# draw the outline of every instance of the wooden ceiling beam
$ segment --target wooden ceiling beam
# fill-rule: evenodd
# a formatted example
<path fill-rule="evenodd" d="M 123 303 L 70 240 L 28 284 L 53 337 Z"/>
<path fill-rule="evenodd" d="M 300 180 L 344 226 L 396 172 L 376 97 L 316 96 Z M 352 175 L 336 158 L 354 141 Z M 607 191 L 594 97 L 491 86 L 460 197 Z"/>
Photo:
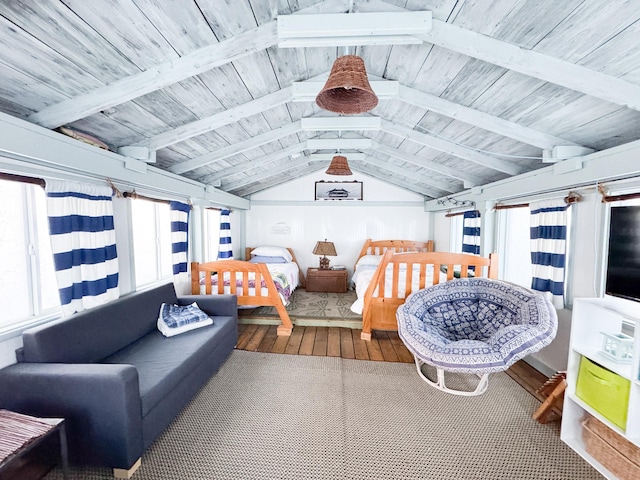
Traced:
<path fill-rule="evenodd" d="M 220 161 L 232 156 L 254 149 L 287 136 L 296 134 L 302 130 L 300 121 L 296 121 L 291 123 L 248 139 L 242 142 L 227 146 L 215 151 L 196 157 L 190 159 L 172 166 L 168 169 L 173 173 L 181 174 L 201 167 L 206 165 Z"/>
<path fill-rule="evenodd" d="M 258 159 L 253 159 L 240 162 L 231 167 L 223 169 L 211 175 L 204 177 L 199 181 L 206 184 L 213 184 L 218 181 L 235 174 L 255 167 L 257 164 L 262 165 L 288 157 L 299 153 L 306 149 L 306 142 L 301 142 L 301 143 L 293 145 L 262 158 Z"/>
<path fill-rule="evenodd" d="M 126 102 L 220 66 L 227 64 L 277 44 L 278 39 L 275 20 L 273 21 L 215 44 L 194 51 L 177 59 L 168 61 L 142 72 L 119 80 L 86 94 L 55 104 L 29 116 L 29 121 L 48 128 L 54 128 L 84 118 Z"/>
<path fill-rule="evenodd" d="M 426 42 L 517 72 L 623 106 L 640 111 L 640 85 L 575 64 L 534 51 L 438 20 L 433 19 L 432 31 L 417 36 Z"/>
<path fill-rule="evenodd" d="M 484 167 L 512 175 L 517 175 L 525 172 L 523 169 L 514 163 L 508 161 L 495 158 L 489 155 L 434 136 L 419 132 L 410 128 L 393 124 L 387 121 L 382 121 L 382 131 L 410 140 L 414 142 L 428 147 L 475 163 Z"/>
<path fill-rule="evenodd" d="M 544 149 L 551 149 L 555 146 L 566 145 L 579 146 L 579 144 L 569 140 L 539 131 L 463 105 L 405 86 L 400 85 L 398 99 L 408 104 L 431 111 L 436 113 L 515 140 Z"/>

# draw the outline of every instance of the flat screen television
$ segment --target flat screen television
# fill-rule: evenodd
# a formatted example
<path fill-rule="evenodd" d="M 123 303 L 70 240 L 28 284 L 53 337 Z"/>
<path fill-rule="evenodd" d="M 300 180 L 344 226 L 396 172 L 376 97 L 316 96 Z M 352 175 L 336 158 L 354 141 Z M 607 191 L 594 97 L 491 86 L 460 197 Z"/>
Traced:
<path fill-rule="evenodd" d="M 632 300 L 640 301 L 640 206 L 620 206 L 611 208 L 609 235 L 608 257 L 606 273 L 606 285 L 605 290 L 607 294 Z"/>

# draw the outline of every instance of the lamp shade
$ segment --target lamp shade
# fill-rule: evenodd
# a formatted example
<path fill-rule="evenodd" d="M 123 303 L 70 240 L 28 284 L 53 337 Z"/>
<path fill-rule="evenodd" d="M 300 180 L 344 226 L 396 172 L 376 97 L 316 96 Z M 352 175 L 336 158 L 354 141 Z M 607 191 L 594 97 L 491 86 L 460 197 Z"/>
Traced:
<path fill-rule="evenodd" d="M 332 256 L 337 256 L 336 250 L 333 242 L 323 241 L 318 241 L 315 246 L 314 251 L 313 249 L 313 254 L 317 255 Z"/>
<path fill-rule="evenodd" d="M 343 176 L 352 175 L 352 172 L 349 167 L 346 157 L 339 155 L 333 156 L 333 158 L 328 169 L 327 169 L 325 173 L 331 175 L 338 175 Z"/>
<path fill-rule="evenodd" d="M 363 59 L 355 55 L 345 55 L 337 58 L 332 67 L 328 80 L 316 98 L 316 102 L 320 108 L 330 111 L 343 114 L 357 114 L 367 112 L 376 107 L 378 103 L 378 99 L 371 87 L 368 80 Z"/>

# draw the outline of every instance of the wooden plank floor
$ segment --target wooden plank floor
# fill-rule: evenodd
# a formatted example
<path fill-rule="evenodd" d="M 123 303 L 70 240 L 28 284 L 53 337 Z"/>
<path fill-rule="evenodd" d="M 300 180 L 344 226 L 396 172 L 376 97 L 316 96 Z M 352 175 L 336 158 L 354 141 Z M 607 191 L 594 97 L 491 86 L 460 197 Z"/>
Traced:
<path fill-rule="evenodd" d="M 360 340 L 361 330 L 336 327 L 309 327 L 295 326 L 290 337 L 277 336 L 275 325 L 239 324 L 239 339 L 236 348 L 241 350 L 298 355 L 328 356 L 362 360 L 413 363 L 413 357 L 404 345 L 396 332 L 373 331 L 371 342 Z M 519 361 L 506 372 L 510 376 L 524 388 L 541 401 L 545 399 L 535 392 L 547 381 L 547 377 L 523 361 Z"/>

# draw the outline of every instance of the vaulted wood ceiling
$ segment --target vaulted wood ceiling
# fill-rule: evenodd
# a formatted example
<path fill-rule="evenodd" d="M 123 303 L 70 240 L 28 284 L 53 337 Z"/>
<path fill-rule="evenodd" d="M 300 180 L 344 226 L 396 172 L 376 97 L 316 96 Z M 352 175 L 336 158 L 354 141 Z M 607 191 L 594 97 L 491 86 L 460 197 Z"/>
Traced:
<path fill-rule="evenodd" d="M 326 170 L 331 155 L 339 151 L 348 157 L 352 169 L 433 199 L 546 166 L 542 152 L 562 145 L 600 150 L 640 139 L 640 9 L 636 0 L 324 0 L 45 0 L 36 2 L 11 0 L 0 2 L 0 111 L 52 129 L 64 125 L 89 133 L 103 140 L 114 150 L 140 145 L 155 153 L 157 167 L 244 197 L 312 172 Z M 432 11 L 433 25 L 429 33 L 418 35 L 421 44 L 376 46 L 279 48 L 276 22 L 278 15 L 414 11 Z M 380 129 L 363 131 L 329 129 L 314 131 L 303 129 L 302 118 L 338 116 L 320 109 L 311 98 L 294 102 L 294 88 L 301 82 L 312 82 L 320 89 L 335 59 L 347 51 L 363 57 L 371 82 L 398 82 L 397 93 L 363 116 L 381 117 Z"/>

